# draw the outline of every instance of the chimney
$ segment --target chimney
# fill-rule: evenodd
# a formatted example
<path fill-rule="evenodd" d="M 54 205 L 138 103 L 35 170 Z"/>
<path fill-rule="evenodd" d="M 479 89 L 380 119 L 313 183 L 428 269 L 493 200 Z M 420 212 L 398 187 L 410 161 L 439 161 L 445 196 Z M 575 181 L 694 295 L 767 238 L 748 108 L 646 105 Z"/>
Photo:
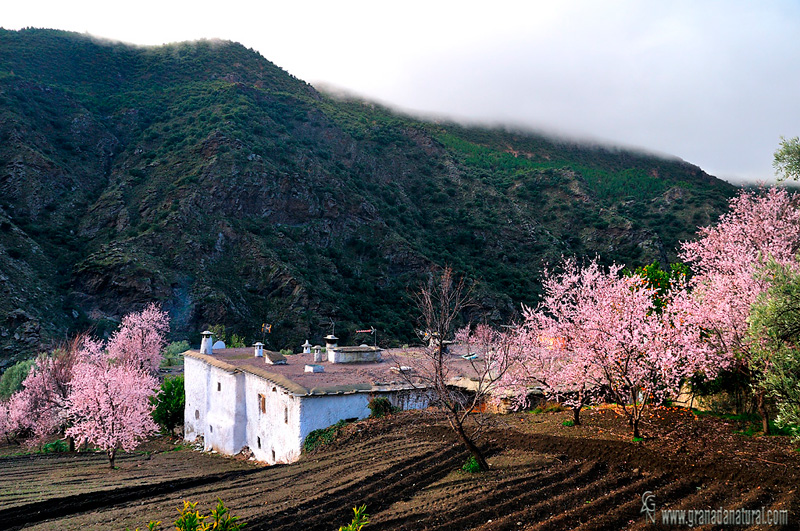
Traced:
<path fill-rule="evenodd" d="M 260 342 L 256 342 L 254 345 L 254 356 L 257 357 L 263 357 L 263 348 L 264 344 Z"/>
<path fill-rule="evenodd" d="M 202 337 L 200 349 L 200 354 L 213 355 L 213 333 L 207 330 L 201 333 Z"/>
<path fill-rule="evenodd" d="M 304 344 L 300 346 L 303 348 L 303 353 L 306 354 L 311 353 L 311 345 L 309 341 L 307 339 Z"/>
<path fill-rule="evenodd" d="M 324 361 L 323 360 L 322 349 L 322 347 L 318 345 L 316 345 L 312 348 L 314 356 L 314 361 L 315 363 Z"/>
<path fill-rule="evenodd" d="M 338 343 L 338 338 L 332 334 L 330 334 L 324 338 L 326 341 L 326 353 L 329 361 L 333 355 L 332 350 L 338 346 L 337 341 Z"/>

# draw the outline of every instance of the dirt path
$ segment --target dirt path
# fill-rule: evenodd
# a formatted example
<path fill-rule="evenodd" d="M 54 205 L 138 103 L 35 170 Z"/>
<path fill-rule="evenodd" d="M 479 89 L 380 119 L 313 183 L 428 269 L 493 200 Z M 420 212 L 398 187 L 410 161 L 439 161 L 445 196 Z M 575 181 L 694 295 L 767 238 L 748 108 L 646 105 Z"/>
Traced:
<path fill-rule="evenodd" d="M 787 508 L 790 512 L 790 529 L 797 529 L 800 521 L 800 498 L 796 489 L 800 475 L 800 456 L 784 438 L 727 438 L 731 429 L 724 423 L 674 416 L 661 420 L 665 433 L 681 425 L 706 442 L 717 436 L 723 442 L 699 455 L 697 446 L 675 447 L 669 437 L 634 443 L 625 437 L 625 427 L 613 413 L 599 410 L 580 428 L 561 428 L 562 414 L 505 416 L 485 440 L 493 470 L 480 474 L 466 474 L 456 471 L 467 457 L 443 426 L 422 413 L 406 413 L 385 421 L 364 421 L 348 427 L 336 443 L 291 465 L 263 467 L 188 450 L 126 456 L 119 471 L 105 471 L 102 456 L 58 457 L 15 457 L 0 460 L 0 522 L 11 528 L 109 530 L 142 527 L 151 519 L 172 522 L 183 499 L 195 501 L 206 511 L 220 498 L 254 530 L 334 530 L 349 520 L 355 505 L 366 504 L 373 523 L 366 529 L 410 531 L 613 529 L 652 529 L 641 512 L 643 492 L 653 491 L 658 508 L 702 509 L 706 507 Z M 27 482 L 29 492 L 9 492 L 9 485 Z"/>

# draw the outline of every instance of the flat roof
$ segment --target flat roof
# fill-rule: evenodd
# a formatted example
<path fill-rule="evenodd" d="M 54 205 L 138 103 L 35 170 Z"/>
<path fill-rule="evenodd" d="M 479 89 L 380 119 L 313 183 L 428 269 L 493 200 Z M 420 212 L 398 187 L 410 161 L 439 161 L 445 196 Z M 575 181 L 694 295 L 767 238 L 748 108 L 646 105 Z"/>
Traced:
<path fill-rule="evenodd" d="M 396 349 L 383 349 L 383 360 L 378 362 L 343 363 L 315 362 L 313 353 L 305 354 L 300 353 L 286 356 L 286 364 L 275 365 L 267 364 L 263 358 L 254 356 L 254 348 L 228 348 L 214 350 L 212 355 L 201 354 L 198 350 L 190 350 L 183 354 L 230 372 L 243 371 L 259 376 L 285 389 L 293 395 L 302 396 L 345 394 L 360 392 L 384 392 L 425 387 L 415 377 L 413 373 L 407 377 L 395 370 L 399 366 L 420 366 L 423 359 L 421 348 Z M 457 350 L 451 348 L 448 363 L 450 380 L 459 386 L 458 381 L 469 380 L 477 381 L 477 374 L 468 361 L 461 358 Z M 322 365 L 325 372 L 305 372 L 305 365 Z M 264 356 L 269 355 L 265 349 Z"/>

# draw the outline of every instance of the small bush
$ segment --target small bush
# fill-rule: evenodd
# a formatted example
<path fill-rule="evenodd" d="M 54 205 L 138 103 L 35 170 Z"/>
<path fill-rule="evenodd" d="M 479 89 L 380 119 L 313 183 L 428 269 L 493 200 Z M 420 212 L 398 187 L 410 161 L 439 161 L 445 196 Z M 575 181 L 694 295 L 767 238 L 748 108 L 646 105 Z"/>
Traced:
<path fill-rule="evenodd" d="M 308 434 L 303 443 L 303 452 L 312 452 L 318 448 L 333 441 L 337 437 L 338 433 L 347 423 L 345 420 L 341 420 L 333 425 L 326 428 L 315 430 Z"/>
<path fill-rule="evenodd" d="M 562 425 L 566 427 L 572 427 L 575 425 L 573 420 L 566 420 L 562 422 Z"/>
<path fill-rule="evenodd" d="M 361 505 L 363 506 L 353 508 L 354 516 L 350 524 L 344 526 L 340 526 L 339 531 L 361 531 L 365 526 L 369 524 L 369 516 L 366 512 L 366 505 Z"/>
<path fill-rule="evenodd" d="M 290 349 L 281 349 L 280 352 L 281 355 L 285 356 L 289 356 L 294 354 L 292 350 Z"/>
<path fill-rule="evenodd" d="M 375 397 L 367 404 L 371 412 L 370 417 L 373 418 L 380 418 L 388 416 L 397 411 L 397 410 L 386 397 Z"/>
<path fill-rule="evenodd" d="M 476 473 L 481 472 L 480 465 L 474 456 L 470 455 L 467 460 L 461 468 L 461 471 L 465 473 Z"/>
<path fill-rule="evenodd" d="M 69 446 L 67 442 L 63 440 L 57 440 L 52 442 L 44 444 L 41 449 L 42 453 L 63 453 L 69 451 Z"/>

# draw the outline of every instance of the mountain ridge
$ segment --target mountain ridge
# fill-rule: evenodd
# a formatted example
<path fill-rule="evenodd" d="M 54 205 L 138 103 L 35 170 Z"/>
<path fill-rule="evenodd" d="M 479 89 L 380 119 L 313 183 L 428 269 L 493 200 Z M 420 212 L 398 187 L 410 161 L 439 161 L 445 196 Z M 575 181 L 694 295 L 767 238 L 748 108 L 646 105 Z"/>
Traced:
<path fill-rule="evenodd" d="M 539 271 L 565 253 L 635 264 L 673 261 L 675 244 L 717 217 L 735 188 L 684 162 L 600 146 L 588 147 L 519 131 L 422 121 L 369 102 L 332 97 L 295 78 L 240 43 L 202 41 L 143 48 L 117 43 L 97 43 L 83 35 L 47 30 L 0 31 L 0 109 L 0 286 L 7 296 L 0 304 L 0 361 L 33 352 L 70 333 L 91 326 L 104 335 L 123 314 L 156 299 L 170 312 L 176 337 L 191 337 L 208 325 L 223 324 L 255 341 L 262 322 L 274 324 L 273 349 L 325 336 L 333 319 L 343 340 L 360 341 L 354 331 L 366 324 L 376 325 L 384 341 L 407 342 L 413 340 L 413 314 L 407 292 L 435 267 L 448 264 L 475 281 L 478 306 L 471 317 L 498 321 L 509 318 L 522 304 L 536 303 Z"/>

